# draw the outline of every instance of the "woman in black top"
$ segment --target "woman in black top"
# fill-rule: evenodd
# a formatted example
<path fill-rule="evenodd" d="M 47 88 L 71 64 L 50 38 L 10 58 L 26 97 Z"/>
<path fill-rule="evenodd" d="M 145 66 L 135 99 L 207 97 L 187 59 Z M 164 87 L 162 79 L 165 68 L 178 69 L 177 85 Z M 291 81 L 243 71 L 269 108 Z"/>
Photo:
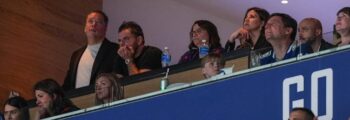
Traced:
<path fill-rule="evenodd" d="M 5 120 L 30 120 L 29 113 L 27 102 L 25 99 L 19 96 L 15 96 L 10 98 L 5 102 L 4 108 Z"/>
<path fill-rule="evenodd" d="M 271 45 L 266 41 L 264 34 L 264 27 L 266 23 L 269 16 L 269 13 L 264 9 L 256 7 L 251 7 L 253 8 L 250 8 L 246 11 L 242 27 L 232 33 L 229 38 L 225 46 L 225 52 L 231 52 L 240 49 L 246 48 L 246 49 L 267 51 L 271 49 Z M 235 42 L 236 38 L 240 41 L 240 45 L 235 48 L 236 43 Z"/>
<path fill-rule="evenodd" d="M 223 49 L 220 43 L 220 39 L 217 28 L 213 23 L 207 20 L 198 20 L 193 23 L 193 24 L 190 31 L 190 43 L 188 47 L 190 49 L 182 55 L 179 61 L 179 63 L 185 63 L 193 61 L 200 59 L 199 54 L 199 47 L 203 44 L 202 41 L 202 40 L 206 40 L 206 43 L 209 47 L 209 53 L 213 53 L 220 54 L 223 52 Z"/>
<path fill-rule="evenodd" d="M 37 118 L 43 119 L 42 118 L 50 117 L 61 114 L 71 112 L 80 109 L 74 105 L 73 104 L 70 100 L 64 97 L 64 94 L 62 89 L 56 81 L 52 79 L 46 79 L 41 81 L 40 81 L 34 85 L 33 90 L 35 94 L 36 102 L 36 103 L 38 107 L 38 114 Z"/>

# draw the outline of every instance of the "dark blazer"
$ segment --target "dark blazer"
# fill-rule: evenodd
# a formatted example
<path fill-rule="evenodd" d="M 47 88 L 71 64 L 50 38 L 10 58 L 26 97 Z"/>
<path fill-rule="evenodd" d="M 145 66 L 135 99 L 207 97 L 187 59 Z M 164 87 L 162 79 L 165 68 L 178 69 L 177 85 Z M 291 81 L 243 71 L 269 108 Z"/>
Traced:
<path fill-rule="evenodd" d="M 92 69 L 90 81 L 90 86 L 95 84 L 95 80 L 98 74 L 101 73 L 117 73 L 122 75 L 125 76 L 127 75 L 127 70 L 125 70 L 126 66 L 125 68 L 124 62 L 121 57 L 117 54 L 117 50 L 119 49 L 119 45 L 113 43 L 106 39 L 104 39 L 98 52 L 95 59 Z M 74 89 L 75 89 L 76 83 L 76 77 L 77 73 L 78 65 L 80 61 L 81 57 L 87 46 L 88 45 L 86 45 L 77 50 L 72 54 L 68 71 L 64 81 L 63 87 L 64 91 L 68 91 Z"/>

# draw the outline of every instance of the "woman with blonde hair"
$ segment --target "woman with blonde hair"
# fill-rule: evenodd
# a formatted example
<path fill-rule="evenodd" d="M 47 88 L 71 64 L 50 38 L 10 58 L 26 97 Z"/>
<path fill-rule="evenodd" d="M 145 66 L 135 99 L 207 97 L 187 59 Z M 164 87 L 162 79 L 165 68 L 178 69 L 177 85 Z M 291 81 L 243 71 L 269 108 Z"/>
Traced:
<path fill-rule="evenodd" d="M 124 93 L 123 88 L 121 84 L 119 79 L 121 78 L 116 75 L 111 73 L 100 73 L 96 80 L 95 87 L 95 104 L 98 105 L 112 102 L 118 100 L 120 100 L 124 98 Z"/>

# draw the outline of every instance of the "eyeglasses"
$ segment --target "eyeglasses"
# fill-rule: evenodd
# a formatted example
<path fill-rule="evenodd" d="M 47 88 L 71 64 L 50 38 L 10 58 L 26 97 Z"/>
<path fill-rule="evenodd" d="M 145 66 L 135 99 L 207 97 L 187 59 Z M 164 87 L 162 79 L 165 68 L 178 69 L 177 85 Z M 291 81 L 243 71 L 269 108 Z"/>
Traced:
<path fill-rule="evenodd" d="M 338 21 L 345 19 L 345 18 L 349 18 L 350 17 L 344 14 L 340 14 L 337 16 L 337 20 L 340 20 Z"/>
<path fill-rule="evenodd" d="M 189 32 L 193 35 L 194 34 L 199 34 L 203 32 L 205 30 L 201 29 L 199 29 Z"/>
<path fill-rule="evenodd" d="M 121 44 L 128 44 L 133 40 L 131 39 L 136 39 L 136 37 L 134 36 L 127 36 L 121 39 L 118 39 L 118 43 Z"/>

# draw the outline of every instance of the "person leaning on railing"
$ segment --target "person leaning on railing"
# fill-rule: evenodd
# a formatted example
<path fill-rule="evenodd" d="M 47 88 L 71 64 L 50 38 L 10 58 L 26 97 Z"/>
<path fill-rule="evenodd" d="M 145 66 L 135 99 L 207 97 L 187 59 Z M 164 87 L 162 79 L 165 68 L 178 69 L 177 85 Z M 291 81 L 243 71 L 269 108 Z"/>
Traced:
<path fill-rule="evenodd" d="M 77 110 L 79 110 L 79 108 L 74 105 L 69 99 L 65 98 L 64 94 L 62 89 L 56 81 L 52 79 L 45 79 L 38 82 L 34 85 L 33 90 L 36 99 L 36 103 L 38 107 L 37 113 L 35 117 L 35 119 L 41 119 L 70 112 Z"/>
<path fill-rule="evenodd" d="M 7 100 L 6 101 L 4 105 L 4 116 L 5 120 L 30 120 L 29 113 L 27 102 L 23 97 L 17 96 L 13 96 L 15 97 L 12 97 Z"/>
<path fill-rule="evenodd" d="M 205 78 L 210 78 L 219 75 L 223 75 L 227 74 L 221 69 L 225 67 L 225 61 L 222 55 L 221 54 L 211 53 L 210 53 L 201 60 L 202 73 Z"/>
<path fill-rule="evenodd" d="M 120 100 L 124 98 L 124 93 L 123 88 L 120 82 L 120 78 L 116 75 L 111 73 L 101 73 L 97 78 L 95 85 L 95 104 L 98 105 L 112 102 L 118 100 Z"/>
<path fill-rule="evenodd" d="M 143 31 L 140 25 L 135 22 L 131 21 L 130 21 L 122 23 L 120 26 L 118 30 L 118 41 L 121 47 L 117 50 L 119 55 L 123 58 L 127 70 L 129 74 L 130 75 L 134 75 L 150 71 L 155 69 L 159 69 L 162 67 L 161 60 L 162 51 L 155 47 L 147 45 L 145 45 L 145 40 Z"/>

